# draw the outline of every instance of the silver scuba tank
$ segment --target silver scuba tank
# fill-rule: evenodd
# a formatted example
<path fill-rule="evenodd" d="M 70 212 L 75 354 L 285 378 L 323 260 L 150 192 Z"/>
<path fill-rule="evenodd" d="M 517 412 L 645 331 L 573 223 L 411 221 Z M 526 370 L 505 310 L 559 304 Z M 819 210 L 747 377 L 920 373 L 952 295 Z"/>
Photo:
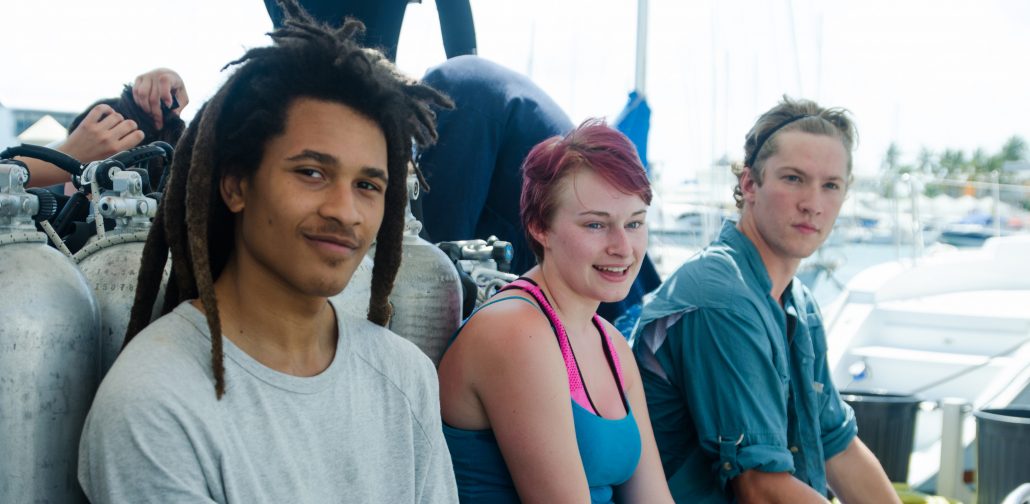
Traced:
<path fill-rule="evenodd" d="M 81 429 L 99 383 L 99 309 L 89 284 L 71 260 L 46 244 L 46 235 L 36 232 L 33 218 L 40 210 L 40 197 L 24 190 L 29 171 L 17 161 L 0 160 L 0 331 L 0 498 L 0 502 L 87 502 L 77 483 L 77 456 Z"/>
<path fill-rule="evenodd" d="M 374 264 L 371 253 L 365 255 L 342 292 L 332 297 L 344 312 L 358 318 L 367 318 L 370 301 L 372 272 Z"/>
<path fill-rule="evenodd" d="M 94 290 L 101 314 L 100 344 L 101 378 L 107 373 L 122 348 L 132 309 L 144 245 L 158 204 L 157 200 L 144 194 L 144 182 L 140 172 L 122 168 L 156 156 L 167 156 L 162 149 L 152 144 L 121 153 L 108 160 L 90 163 L 83 171 L 81 181 L 97 188 L 110 188 L 100 193 L 94 190 L 94 216 L 97 232 L 82 249 L 75 253 L 74 259 Z M 170 270 L 170 264 L 166 264 L 155 308 L 155 316 L 159 313 Z M 116 220 L 114 230 L 104 231 L 103 218 Z"/>
<path fill-rule="evenodd" d="M 435 245 L 419 237 L 422 225 L 411 213 L 411 201 L 418 198 L 419 183 L 414 175 L 409 175 L 408 180 L 409 201 L 402 245 L 402 260 L 390 299 L 394 311 L 389 326 L 392 331 L 414 343 L 437 365 L 449 341 L 461 322 L 462 290 L 457 270 L 447 255 Z"/>

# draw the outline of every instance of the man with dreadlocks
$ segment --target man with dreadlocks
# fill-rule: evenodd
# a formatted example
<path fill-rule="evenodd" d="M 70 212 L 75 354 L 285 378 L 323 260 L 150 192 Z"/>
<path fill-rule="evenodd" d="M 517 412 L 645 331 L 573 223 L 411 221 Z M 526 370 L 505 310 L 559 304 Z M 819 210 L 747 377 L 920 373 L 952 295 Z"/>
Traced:
<path fill-rule="evenodd" d="M 124 350 L 102 384 L 85 425 L 79 453 L 79 479 L 92 502 L 453 502 L 457 500 L 452 468 L 441 427 L 436 377 L 431 362 L 413 345 L 382 328 L 391 314 L 387 300 L 400 262 L 406 175 L 414 140 L 423 145 L 436 139 L 431 105 L 450 106 L 449 99 L 399 74 L 383 55 L 355 43 L 364 27 L 352 20 L 336 30 L 317 24 L 290 0 L 285 25 L 271 34 L 274 44 L 245 53 L 238 68 L 192 122 L 180 142 L 158 215 L 148 238 Z M 376 249 L 368 320 L 350 318 L 326 299 L 342 290 L 374 240 Z M 173 265 L 160 319 L 148 325 L 169 251 Z"/>

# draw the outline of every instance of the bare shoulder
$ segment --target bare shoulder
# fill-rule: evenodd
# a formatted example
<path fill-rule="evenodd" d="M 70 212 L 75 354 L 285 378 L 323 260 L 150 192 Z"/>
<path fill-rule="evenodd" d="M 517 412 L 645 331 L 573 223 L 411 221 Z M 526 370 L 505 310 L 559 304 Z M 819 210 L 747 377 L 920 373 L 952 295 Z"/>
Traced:
<path fill-rule="evenodd" d="M 465 325 L 442 359 L 438 370 L 442 410 L 445 421 L 463 428 L 499 428 L 504 432 L 511 426 L 505 421 L 514 408 L 541 412 L 541 398 L 565 398 L 567 410 L 568 393 L 566 373 L 560 349 L 550 323 L 531 298 L 520 296 L 516 293 L 479 310 Z"/>
<path fill-rule="evenodd" d="M 567 387 L 564 363 L 554 331 L 547 317 L 530 296 L 516 292 L 495 297 L 492 304 L 485 306 L 472 316 L 456 339 L 441 365 L 441 375 L 459 368 L 476 395 L 480 397 L 493 395 L 508 396 L 513 388 L 538 388 L 537 392 L 544 393 L 552 388 L 556 391 Z"/>
<path fill-rule="evenodd" d="M 454 343 L 455 350 L 472 355 L 479 360 L 486 359 L 487 364 L 494 359 L 503 361 L 529 359 L 540 352 L 546 352 L 550 349 L 558 350 L 557 339 L 547 317 L 532 298 L 517 292 L 496 297 L 491 300 L 492 304 L 485 306 L 474 314 L 465 325 Z"/>

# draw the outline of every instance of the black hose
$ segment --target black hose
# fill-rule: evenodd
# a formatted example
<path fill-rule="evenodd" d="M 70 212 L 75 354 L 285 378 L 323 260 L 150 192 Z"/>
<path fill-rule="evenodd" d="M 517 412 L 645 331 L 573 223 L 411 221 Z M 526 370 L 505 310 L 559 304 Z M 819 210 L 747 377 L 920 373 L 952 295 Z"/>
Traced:
<path fill-rule="evenodd" d="M 30 144 L 21 144 L 23 145 L 9 147 L 0 153 L 0 159 L 12 158 L 16 156 L 21 156 L 41 160 L 52 164 L 74 176 L 81 175 L 82 169 L 82 163 L 74 158 L 54 149 Z"/>
<path fill-rule="evenodd" d="M 120 162 L 125 167 L 133 166 L 159 157 L 164 157 L 167 162 L 171 158 L 167 151 L 171 151 L 171 146 L 164 142 L 154 142 L 150 144 L 138 146 L 128 150 L 120 152 L 107 159 Z M 158 144 L 164 144 L 163 146 Z"/>
<path fill-rule="evenodd" d="M 63 238 L 72 232 L 72 226 L 75 221 L 81 221 L 86 219 L 89 209 L 89 201 L 85 194 L 81 192 L 74 192 L 70 197 L 56 217 L 52 221 L 53 226 L 57 234 Z"/>
<path fill-rule="evenodd" d="M 174 154 L 174 149 L 172 145 L 162 141 L 155 141 L 149 145 L 161 147 L 165 152 L 165 158 L 162 170 L 156 187 L 152 186 L 153 189 L 158 192 L 163 192 L 170 170 Z"/>

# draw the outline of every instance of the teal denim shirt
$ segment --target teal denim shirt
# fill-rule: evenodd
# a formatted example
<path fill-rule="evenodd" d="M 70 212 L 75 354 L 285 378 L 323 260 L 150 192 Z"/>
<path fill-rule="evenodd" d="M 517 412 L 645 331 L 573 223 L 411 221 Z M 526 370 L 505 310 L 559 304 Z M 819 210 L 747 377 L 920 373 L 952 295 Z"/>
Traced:
<path fill-rule="evenodd" d="M 844 450 L 856 435 L 857 428 L 851 408 L 843 402 L 833 384 L 826 359 L 826 339 L 819 310 L 808 289 L 795 278 L 782 296 L 783 308 L 770 295 L 771 281 L 755 246 L 730 222 L 725 223 L 718 239 L 668 278 L 644 307 L 631 342 L 640 369 L 655 436 L 672 493 L 677 502 L 733 502 L 728 482 L 744 471 L 789 472 L 822 494 L 826 493 L 825 461 Z"/>

